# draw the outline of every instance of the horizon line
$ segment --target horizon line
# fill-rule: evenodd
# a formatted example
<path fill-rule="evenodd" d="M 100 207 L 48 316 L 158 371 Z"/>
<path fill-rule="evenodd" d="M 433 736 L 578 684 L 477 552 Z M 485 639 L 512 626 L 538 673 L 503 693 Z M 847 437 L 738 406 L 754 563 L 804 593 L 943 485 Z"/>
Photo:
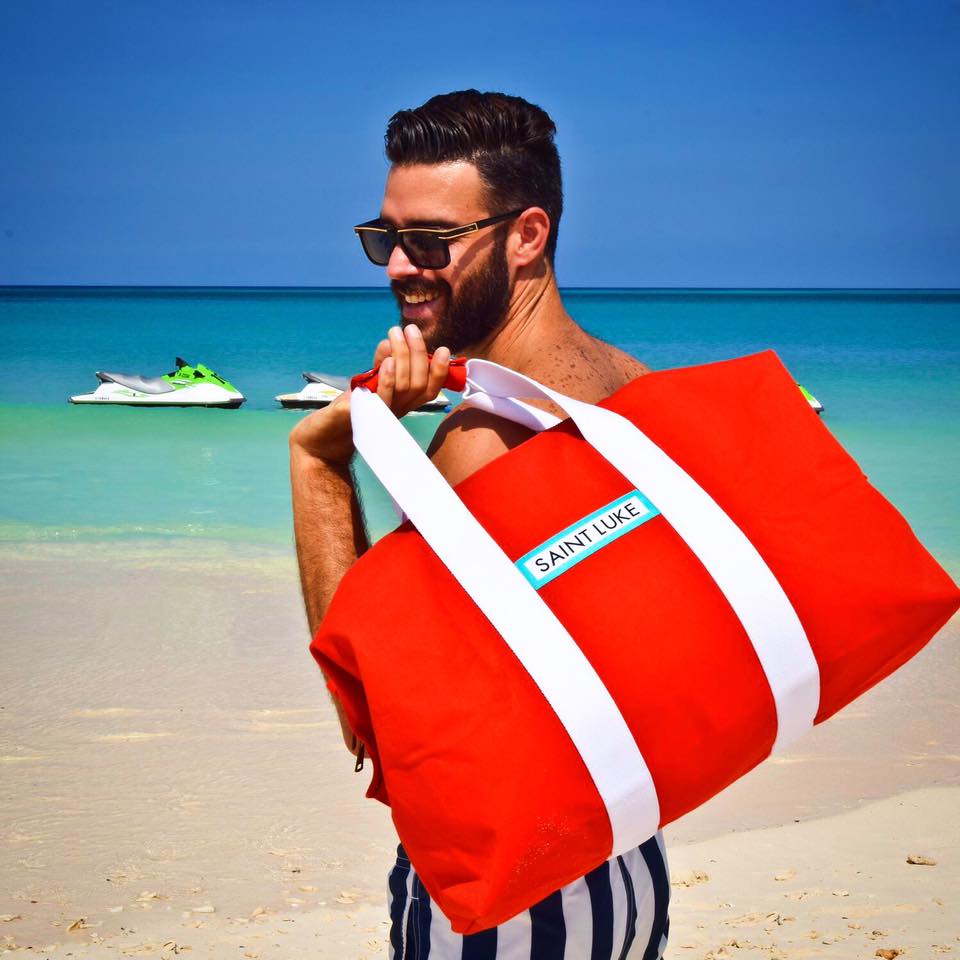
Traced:
<path fill-rule="evenodd" d="M 106 283 L 44 283 L 0 284 L 0 291 L 37 290 L 212 290 L 249 291 L 338 291 L 391 292 L 388 286 L 341 285 L 255 284 L 191 284 L 135 283 L 114 284 Z M 625 285 L 558 285 L 560 290 L 573 291 L 701 292 L 927 292 L 960 293 L 960 287 L 938 287 L 790 286 L 692 286 L 670 285 L 663 286 Z"/>

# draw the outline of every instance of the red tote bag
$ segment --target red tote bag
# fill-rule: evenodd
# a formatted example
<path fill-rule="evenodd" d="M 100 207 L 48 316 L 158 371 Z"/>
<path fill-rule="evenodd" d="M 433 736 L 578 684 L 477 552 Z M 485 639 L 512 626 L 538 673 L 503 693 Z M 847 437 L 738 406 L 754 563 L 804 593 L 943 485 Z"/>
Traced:
<path fill-rule="evenodd" d="M 401 840 L 427 890 L 458 932 L 470 933 L 501 923 L 696 807 L 858 696 L 917 652 L 960 606 L 958 588 L 822 424 L 773 352 L 725 362 L 653 373 L 631 383 L 597 406 L 573 400 L 487 361 L 467 361 L 464 401 L 544 430 L 451 489 L 378 397 L 363 386 L 352 391 L 351 406 L 356 447 L 410 519 L 364 554 L 344 577 L 311 649 L 375 766 L 369 795 L 388 803 Z M 570 415 L 563 423 L 519 401 L 519 397 L 549 397 Z"/>

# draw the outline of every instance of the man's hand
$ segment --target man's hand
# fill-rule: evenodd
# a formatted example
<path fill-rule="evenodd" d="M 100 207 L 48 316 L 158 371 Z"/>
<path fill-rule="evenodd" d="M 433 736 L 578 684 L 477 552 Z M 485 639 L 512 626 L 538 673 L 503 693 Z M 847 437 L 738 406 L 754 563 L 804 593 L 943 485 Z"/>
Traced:
<path fill-rule="evenodd" d="M 450 352 L 446 347 L 440 347 L 429 360 L 423 339 L 418 328 L 411 324 L 404 329 L 392 327 L 387 338 L 379 343 L 374 354 L 373 367 L 380 366 L 377 393 L 398 418 L 433 399 L 440 390 L 449 372 Z M 353 447 L 349 405 L 349 391 L 345 391 L 330 405 L 302 419 L 290 434 L 291 455 L 294 459 L 305 457 L 332 465 L 347 463 L 352 455 Z"/>
<path fill-rule="evenodd" d="M 409 324 L 402 331 L 400 327 L 391 327 L 387 338 L 379 343 L 374 354 L 373 367 L 380 367 L 377 393 L 399 418 L 437 396 L 449 373 L 451 355 L 448 348 L 440 346 L 429 359 L 421 333 L 415 325 Z"/>
<path fill-rule="evenodd" d="M 353 453 L 353 446 L 350 416 L 350 391 L 345 391 L 327 406 L 301 419 L 290 435 L 291 465 L 296 468 L 298 461 L 313 460 L 332 465 L 348 463 Z"/>

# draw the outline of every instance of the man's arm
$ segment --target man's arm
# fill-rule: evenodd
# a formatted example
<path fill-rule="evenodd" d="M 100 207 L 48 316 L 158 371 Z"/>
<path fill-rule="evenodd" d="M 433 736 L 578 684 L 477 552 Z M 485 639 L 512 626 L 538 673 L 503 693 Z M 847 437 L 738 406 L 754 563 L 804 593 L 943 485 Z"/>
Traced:
<path fill-rule="evenodd" d="M 311 636 L 315 633 L 344 574 L 367 546 L 358 502 L 351 481 L 349 462 L 353 449 L 349 426 L 349 401 L 339 401 L 318 412 L 324 416 L 304 418 L 290 435 L 290 465 L 294 534 L 307 622 Z M 333 697 L 345 744 L 352 753 L 356 753 L 358 744 L 338 701 Z"/>
<path fill-rule="evenodd" d="M 295 537 L 305 607 L 311 635 L 316 632 L 345 573 L 367 547 L 359 506 L 348 466 L 354 451 L 349 409 L 349 392 L 345 392 L 333 403 L 300 421 L 290 435 L 291 488 Z M 381 369 L 377 393 L 399 418 L 437 394 L 449 371 L 449 351 L 440 348 L 430 363 L 419 331 L 409 326 L 405 332 L 395 327 L 377 349 L 375 362 Z M 353 753 L 359 747 L 338 703 L 334 697 L 346 745 Z"/>
<path fill-rule="evenodd" d="M 296 429 L 290 439 L 291 488 L 295 539 L 307 620 L 311 635 L 315 633 L 328 608 L 339 582 L 353 563 L 367 548 L 361 513 L 351 476 L 349 460 L 329 459 L 314 455 L 299 441 Z"/>

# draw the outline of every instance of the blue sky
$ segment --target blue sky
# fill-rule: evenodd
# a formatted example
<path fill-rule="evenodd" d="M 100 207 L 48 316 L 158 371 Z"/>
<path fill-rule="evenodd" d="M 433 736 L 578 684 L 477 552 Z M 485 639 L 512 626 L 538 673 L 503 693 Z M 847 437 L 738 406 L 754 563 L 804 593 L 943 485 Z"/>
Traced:
<path fill-rule="evenodd" d="M 883 0 L 584 3 L 465 3 L 183 2 L 5 0 L 0 15 L 0 283 L 380 285 L 383 275 L 363 259 L 350 227 L 377 213 L 386 169 L 381 136 L 389 115 L 439 92 L 472 86 L 521 94 L 546 108 L 558 123 L 567 197 L 557 262 L 559 281 L 566 286 L 827 286 L 960 287 L 960 0 Z"/>

